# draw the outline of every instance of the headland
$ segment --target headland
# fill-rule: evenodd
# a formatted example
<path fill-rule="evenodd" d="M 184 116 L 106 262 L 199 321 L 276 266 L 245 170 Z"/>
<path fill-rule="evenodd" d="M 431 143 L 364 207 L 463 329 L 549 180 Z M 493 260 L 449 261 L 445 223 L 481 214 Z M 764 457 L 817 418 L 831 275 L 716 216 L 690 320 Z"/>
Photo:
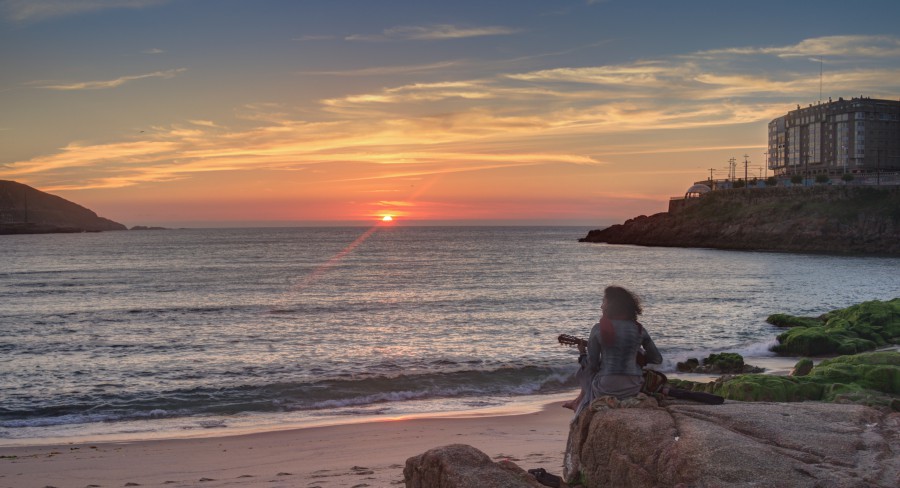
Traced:
<path fill-rule="evenodd" d="M 849 254 L 900 255 L 900 186 L 827 186 L 807 187 L 742 188 L 710 191 L 692 198 L 685 198 L 680 205 L 670 207 L 670 211 L 648 216 L 640 216 L 620 224 L 589 232 L 580 242 L 586 242 L 651 246 L 712 248 L 721 249 Z"/>

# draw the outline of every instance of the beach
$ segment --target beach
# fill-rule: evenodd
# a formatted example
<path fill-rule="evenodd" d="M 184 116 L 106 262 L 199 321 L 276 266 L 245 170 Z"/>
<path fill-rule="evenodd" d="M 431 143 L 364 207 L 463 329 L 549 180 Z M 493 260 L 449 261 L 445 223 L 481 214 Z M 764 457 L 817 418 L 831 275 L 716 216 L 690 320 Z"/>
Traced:
<path fill-rule="evenodd" d="M 455 443 L 468 444 L 481 450 L 495 460 L 509 459 L 524 469 L 542 467 L 553 473 L 561 473 L 562 460 L 572 412 L 561 407 L 561 401 L 542 405 L 537 411 L 525 414 L 392 419 L 362 423 L 257 433 L 233 436 L 112 443 L 82 442 L 40 446 L 0 447 L 0 487 L 72 488 L 142 486 L 197 487 L 376 487 L 403 486 L 403 468 L 407 459 L 432 448 Z"/>
<path fill-rule="evenodd" d="M 525 470 L 539 467 L 560 475 L 572 411 L 561 407 L 562 401 L 578 394 L 574 391 L 550 396 L 513 407 L 480 409 L 414 417 L 379 418 L 371 417 L 355 423 L 229 435 L 221 431 L 211 431 L 204 437 L 116 442 L 77 441 L 53 444 L 0 447 L 0 488 L 36 487 L 81 488 L 140 486 L 189 487 L 350 487 L 376 487 L 403 486 L 403 468 L 407 459 L 436 447 L 458 443 L 474 446 L 495 460 L 509 459 Z M 787 374 L 797 358 L 754 358 L 749 362 L 765 367 L 769 374 Z M 699 381 L 712 380 L 714 376 L 673 373 L 669 376 Z"/>

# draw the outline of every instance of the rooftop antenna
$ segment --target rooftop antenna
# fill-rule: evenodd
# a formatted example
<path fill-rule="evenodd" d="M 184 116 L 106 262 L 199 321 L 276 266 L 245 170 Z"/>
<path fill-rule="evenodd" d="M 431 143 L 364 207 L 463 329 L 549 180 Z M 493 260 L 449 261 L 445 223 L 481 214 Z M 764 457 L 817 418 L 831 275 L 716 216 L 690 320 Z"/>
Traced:
<path fill-rule="evenodd" d="M 820 86 L 819 101 L 821 104 L 823 96 L 822 90 L 823 82 L 823 61 L 820 57 L 819 61 L 820 63 Z"/>

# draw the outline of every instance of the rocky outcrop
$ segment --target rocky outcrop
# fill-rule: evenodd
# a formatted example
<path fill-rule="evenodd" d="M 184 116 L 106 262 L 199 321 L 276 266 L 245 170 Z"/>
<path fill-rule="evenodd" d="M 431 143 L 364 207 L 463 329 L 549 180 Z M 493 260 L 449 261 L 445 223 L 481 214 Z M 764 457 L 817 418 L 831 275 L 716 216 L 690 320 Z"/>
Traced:
<path fill-rule="evenodd" d="M 678 212 L 641 216 L 601 230 L 593 230 L 579 241 L 655 246 L 803 252 L 900 254 L 900 188 L 860 187 L 845 186 L 833 187 L 822 186 L 806 188 L 737 189 L 709 192 Z"/>
<path fill-rule="evenodd" d="M 98 216 L 93 211 L 57 196 L 40 191 L 26 185 L 11 181 L 0 180 L 0 234 L 26 234 L 72 232 L 94 232 L 116 230 L 127 230 L 124 225 Z"/>
<path fill-rule="evenodd" d="M 784 314 L 775 314 L 768 317 L 766 321 L 776 326 L 789 328 L 789 330 L 777 336 L 778 344 L 771 349 L 775 352 L 783 355 L 796 356 L 817 356 L 839 354 L 852 354 L 900 343 L 900 297 L 889 301 L 874 300 L 829 312 L 818 317 L 801 317 Z"/>
<path fill-rule="evenodd" d="M 404 469 L 405 487 L 412 488 L 537 488 L 543 487 L 532 476 L 510 461 L 492 462 L 488 455 L 470 445 L 454 444 L 432 449 L 420 455 L 408 458 Z"/>
<path fill-rule="evenodd" d="M 745 364 L 742 356 L 736 353 L 724 352 L 709 355 L 701 361 L 696 358 L 690 358 L 683 362 L 677 362 L 676 367 L 677 371 L 688 373 L 711 374 L 716 374 L 720 375 L 725 374 L 762 373 L 765 369 Z"/>
<path fill-rule="evenodd" d="M 674 388 L 717 395 L 730 400 L 745 401 L 789 402 L 818 401 L 840 403 L 854 403 L 889 411 L 900 412 L 900 353 L 891 349 L 873 352 L 842 356 L 822 360 L 819 364 L 811 367 L 806 374 L 796 374 L 789 376 L 758 374 L 724 375 L 711 382 L 694 382 L 671 378 L 669 382 Z"/>
<path fill-rule="evenodd" d="M 865 406 L 817 403 L 753 403 L 729 402 L 718 406 L 681 403 L 660 407 L 645 403 L 636 408 L 614 408 L 586 409 L 572 426 L 566 456 L 565 476 L 572 483 L 579 481 L 586 487 L 626 486 L 633 487 L 748 487 L 771 486 L 812 487 L 895 487 L 900 479 L 900 414 L 882 412 Z"/>

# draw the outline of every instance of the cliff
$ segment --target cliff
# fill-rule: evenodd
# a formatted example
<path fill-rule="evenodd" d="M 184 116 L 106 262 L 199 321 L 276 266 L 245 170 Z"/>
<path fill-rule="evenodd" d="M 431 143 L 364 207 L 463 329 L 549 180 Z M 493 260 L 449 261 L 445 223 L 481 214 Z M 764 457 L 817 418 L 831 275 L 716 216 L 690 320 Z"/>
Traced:
<path fill-rule="evenodd" d="M 677 212 L 638 217 L 602 230 L 593 230 L 579 241 L 655 246 L 828 253 L 900 255 L 900 187 L 889 187 L 820 186 L 814 187 L 721 190 L 708 193 L 693 201 Z"/>
<path fill-rule="evenodd" d="M 22 234 L 76 232 L 94 232 L 114 230 L 127 230 L 124 225 L 98 216 L 93 211 L 57 196 L 43 192 L 26 185 L 12 181 L 0 180 L 0 234 Z"/>

